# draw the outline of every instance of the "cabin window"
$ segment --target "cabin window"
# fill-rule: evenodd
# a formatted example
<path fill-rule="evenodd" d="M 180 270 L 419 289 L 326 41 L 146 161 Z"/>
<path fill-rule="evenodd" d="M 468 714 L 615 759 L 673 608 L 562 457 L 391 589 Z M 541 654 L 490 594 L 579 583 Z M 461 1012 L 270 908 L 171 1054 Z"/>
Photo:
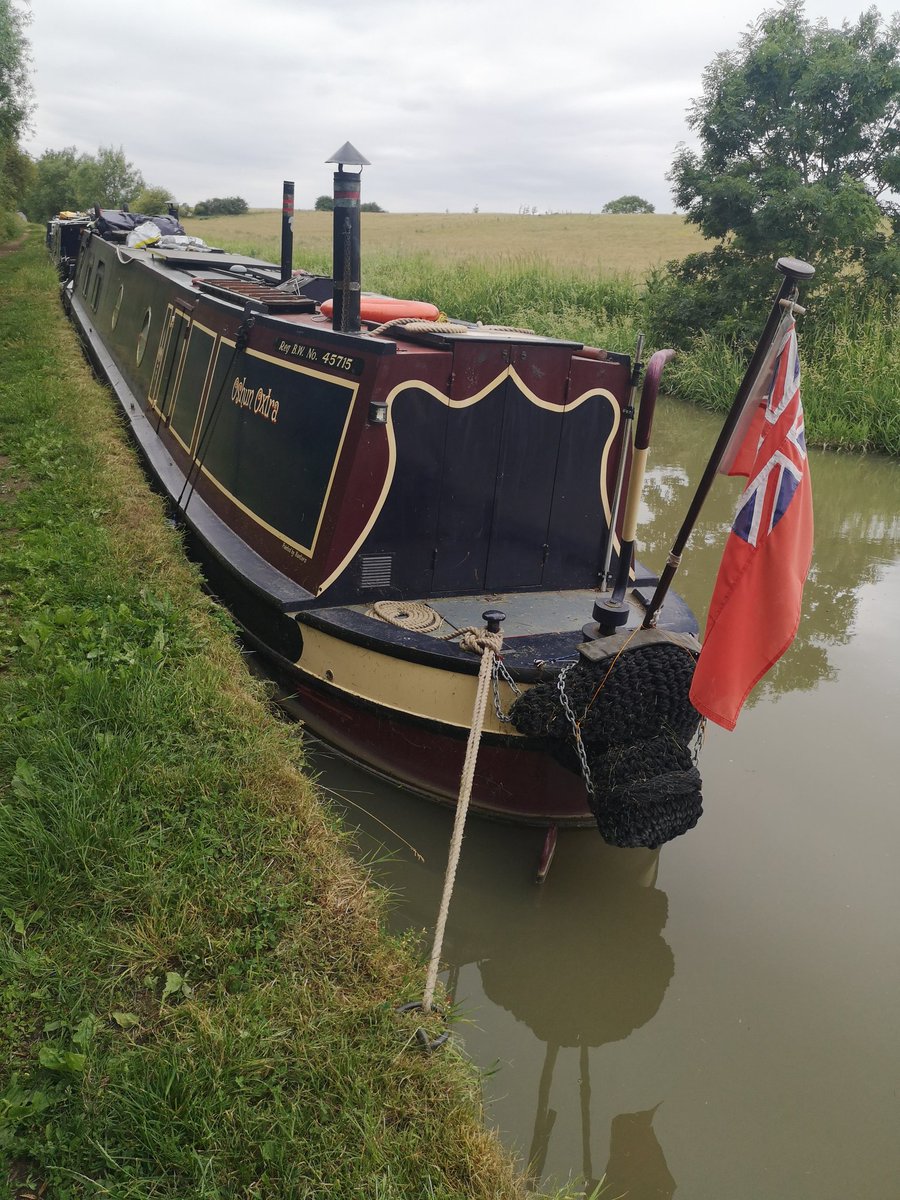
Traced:
<path fill-rule="evenodd" d="M 87 297 L 93 270 L 93 263 L 91 260 L 88 264 L 81 281 L 81 286 L 82 294 Z"/>
<path fill-rule="evenodd" d="M 103 280 L 105 269 L 105 263 L 101 260 L 98 264 L 95 278 L 91 303 L 93 310 L 97 310 L 102 289 Z"/>
<path fill-rule="evenodd" d="M 117 325 L 121 306 L 124 294 L 124 285 L 120 285 L 115 304 L 113 310 L 111 320 L 111 327 L 114 331 Z"/>
<path fill-rule="evenodd" d="M 138 337 L 136 351 L 136 358 L 137 366 L 141 364 L 145 353 L 150 331 L 152 316 L 152 312 L 149 307 L 145 313 L 140 331 Z"/>

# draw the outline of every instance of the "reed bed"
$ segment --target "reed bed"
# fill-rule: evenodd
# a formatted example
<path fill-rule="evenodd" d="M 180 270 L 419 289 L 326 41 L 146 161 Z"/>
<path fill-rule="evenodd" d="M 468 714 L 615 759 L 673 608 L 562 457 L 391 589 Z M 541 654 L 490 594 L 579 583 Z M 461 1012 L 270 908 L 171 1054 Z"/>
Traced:
<path fill-rule="evenodd" d="M 819 317 L 800 318 L 798 329 L 801 356 L 802 392 L 807 439 L 811 445 L 840 450 L 871 450 L 894 456 L 900 455 L 900 301 L 876 296 L 863 304 L 845 300 L 831 306 Z M 687 353 L 679 355 L 667 373 L 667 384 L 678 394 L 712 411 L 727 412 L 746 365 L 746 358 L 727 343 L 708 335 L 699 335 Z"/>

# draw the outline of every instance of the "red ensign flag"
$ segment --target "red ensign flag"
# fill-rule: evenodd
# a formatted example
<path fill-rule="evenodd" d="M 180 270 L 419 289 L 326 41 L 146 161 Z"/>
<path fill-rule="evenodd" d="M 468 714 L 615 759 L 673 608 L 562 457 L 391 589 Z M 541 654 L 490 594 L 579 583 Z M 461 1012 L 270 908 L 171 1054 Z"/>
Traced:
<path fill-rule="evenodd" d="M 754 455 L 738 453 L 738 461 L 751 462 L 748 478 L 724 552 L 711 601 L 703 646 L 692 681 L 690 699 L 697 711 L 724 727 L 733 730 L 742 705 L 753 687 L 788 648 L 798 630 L 803 586 L 811 560 L 813 535 L 812 500 L 800 392 L 800 371 L 794 322 L 790 321 L 780 332 L 766 403 L 746 435 L 756 443 Z"/>

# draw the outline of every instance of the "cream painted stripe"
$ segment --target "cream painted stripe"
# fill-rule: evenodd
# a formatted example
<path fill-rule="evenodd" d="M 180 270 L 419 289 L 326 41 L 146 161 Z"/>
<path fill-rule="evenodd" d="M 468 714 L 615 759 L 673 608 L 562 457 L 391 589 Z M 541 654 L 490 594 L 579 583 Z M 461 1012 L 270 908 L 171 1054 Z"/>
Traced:
<path fill-rule="evenodd" d="M 304 673 L 324 682 L 353 698 L 364 700 L 392 711 L 432 720 L 463 730 L 469 730 L 477 683 L 477 675 L 469 675 L 412 662 L 354 644 L 302 624 L 304 651 L 297 665 Z M 492 709 L 486 714 L 485 729 L 492 733 L 520 736 L 511 726 L 500 723 Z"/>
<path fill-rule="evenodd" d="M 610 514 L 610 504 L 605 485 L 608 455 L 620 422 L 620 410 L 612 393 L 602 388 L 590 389 L 565 406 L 554 405 L 541 400 L 525 387 L 517 373 L 508 367 L 489 384 L 471 397 L 461 400 L 451 400 L 449 396 L 422 380 L 411 380 L 400 383 L 390 392 L 385 401 L 388 411 L 386 429 L 389 456 L 387 473 L 378 500 L 363 529 L 339 565 L 317 589 L 316 595 L 321 595 L 340 577 L 366 539 L 381 512 L 391 487 L 396 467 L 396 440 L 393 426 L 392 409 L 394 400 L 404 391 L 414 388 L 425 392 L 447 407 L 461 409 L 480 401 L 503 381 L 512 375 L 529 400 L 539 406 L 563 415 L 596 396 L 600 396 L 610 401 L 614 416 L 613 428 L 602 451 L 600 471 L 601 502 L 608 522 Z"/>

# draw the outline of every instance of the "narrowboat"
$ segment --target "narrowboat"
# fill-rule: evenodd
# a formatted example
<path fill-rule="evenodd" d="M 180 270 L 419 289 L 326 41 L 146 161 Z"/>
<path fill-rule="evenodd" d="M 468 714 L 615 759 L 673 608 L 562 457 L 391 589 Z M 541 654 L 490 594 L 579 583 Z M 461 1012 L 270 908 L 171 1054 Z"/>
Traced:
<path fill-rule="evenodd" d="M 632 559 L 634 535 L 626 536 L 629 489 L 647 448 L 631 438 L 638 391 L 641 415 L 650 414 L 668 352 L 653 356 L 641 383 L 639 359 L 565 339 L 444 317 L 437 309 L 361 293 L 359 265 L 359 179 L 364 161 L 348 143 L 336 155 L 333 277 L 292 271 L 292 184 L 285 188 L 282 264 L 202 247 L 177 236 L 129 247 L 115 215 L 97 210 L 79 230 L 76 255 L 66 249 L 63 299 L 90 357 L 116 395 L 144 461 L 163 490 L 212 589 L 250 638 L 289 679 L 307 729 L 364 766 L 434 800 L 456 802 L 480 659 L 460 642 L 459 631 L 485 625 L 503 633 L 472 791 L 472 809 L 492 817 L 551 827 L 593 825 L 597 813 L 578 764 L 508 717 L 513 700 L 542 683 L 555 693 L 561 675 L 595 645 L 600 659 L 639 631 L 657 578 Z M 676 593 L 668 594 L 653 633 L 698 648 L 696 619 Z"/>

